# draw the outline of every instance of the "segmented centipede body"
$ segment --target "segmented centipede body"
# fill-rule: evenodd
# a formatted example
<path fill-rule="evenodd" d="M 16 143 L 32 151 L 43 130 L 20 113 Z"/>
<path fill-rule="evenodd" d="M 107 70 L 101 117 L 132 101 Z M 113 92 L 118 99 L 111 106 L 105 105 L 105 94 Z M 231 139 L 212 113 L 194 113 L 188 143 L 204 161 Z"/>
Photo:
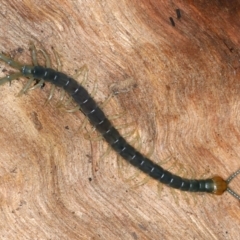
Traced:
<path fill-rule="evenodd" d="M 72 78 L 63 73 L 50 68 L 37 65 L 22 65 L 3 54 L 0 54 L 0 59 L 12 67 L 18 69 L 20 72 L 0 79 L 0 84 L 14 79 L 20 76 L 23 76 L 49 82 L 56 86 L 64 89 L 74 100 L 79 106 L 81 111 L 86 115 L 90 122 L 97 130 L 111 147 L 122 157 L 131 164 L 153 178 L 173 188 L 184 191 L 195 192 L 205 192 L 220 195 L 226 190 L 240 200 L 240 197 L 234 192 L 228 188 L 228 182 L 217 176 L 207 179 L 194 180 L 190 179 L 182 178 L 179 176 L 175 175 L 159 166 L 139 152 L 126 141 L 108 119 L 102 110 L 90 95 L 85 88 Z"/>

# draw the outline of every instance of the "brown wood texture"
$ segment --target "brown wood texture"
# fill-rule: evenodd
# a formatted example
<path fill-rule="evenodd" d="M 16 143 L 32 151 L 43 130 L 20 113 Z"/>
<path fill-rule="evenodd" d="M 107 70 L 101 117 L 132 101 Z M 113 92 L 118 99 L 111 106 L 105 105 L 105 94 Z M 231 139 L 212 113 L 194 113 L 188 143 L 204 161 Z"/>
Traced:
<path fill-rule="evenodd" d="M 13 56 L 20 61 L 30 64 L 29 42 L 33 41 L 38 47 L 46 49 L 53 58 L 52 47 L 58 52 L 63 66 L 62 71 L 71 75 L 85 63 L 89 69 L 89 77 L 85 85 L 90 92 L 98 84 L 93 98 L 102 103 L 114 89 L 118 91 L 104 109 L 110 118 L 118 113 L 119 117 L 112 120 L 124 135 L 132 131 L 132 142 L 142 152 L 149 155 L 155 161 L 168 160 L 164 165 L 172 171 L 186 177 L 197 178 L 219 175 L 226 178 L 240 167 L 240 61 L 240 1 L 214 1 L 114 0 L 10 0 L 0 0 L 0 47 L 2 51 Z M 145 181 L 145 176 L 127 164 L 117 159 L 117 154 L 111 151 L 102 157 L 108 146 L 101 140 L 96 141 L 96 134 L 87 132 L 91 129 L 78 131 L 85 118 L 79 113 L 68 113 L 57 107 L 56 103 L 60 93 L 56 91 L 56 97 L 50 104 L 44 105 L 50 89 L 49 84 L 20 97 L 16 95 L 28 80 L 22 79 L 1 86 L 0 100 L 0 239 L 134 239 L 240 239 L 240 210 L 238 201 L 226 193 L 221 196 L 214 196 L 207 194 L 189 194 L 162 187 L 152 180 Z M 239 177 L 230 185 L 240 193 Z M 7 65 L 0 63 L 2 77 L 6 74 Z M 181 10 L 181 18 L 177 19 L 175 8 Z M 171 16 L 176 26 L 170 23 Z"/>

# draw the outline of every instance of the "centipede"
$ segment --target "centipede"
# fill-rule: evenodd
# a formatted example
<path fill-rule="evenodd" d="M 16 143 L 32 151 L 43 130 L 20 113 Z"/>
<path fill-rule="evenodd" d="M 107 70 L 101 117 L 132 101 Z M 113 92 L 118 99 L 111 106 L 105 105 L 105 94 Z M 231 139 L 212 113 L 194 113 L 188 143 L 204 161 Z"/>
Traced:
<path fill-rule="evenodd" d="M 174 174 L 155 163 L 132 146 L 125 139 L 114 126 L 102 109 L 84 87 L 73 78 L 62 72 L 54 69 L 48 66 L 41 66 L 36 60 L 36 52 L 32 50 L 32 65 L 22 64 L 5 54 L 0 52 L 0 60 L 14 69 L 19 71 L 7 75 L 0 79 L 0 85 L 24 77 L 29 79 L 27 83 L 20 92 L 25 92 L 30 86 L 31 81 L 35 80 L 38 81 L 38 85 L 47 82 L 54 86 L 64 90 L 74 101 L 77 105 L 79 109 L 87 118 L 90 123 L 98 132 L 102 137 L 116 153 L 129 163 L 146 174 L 150 177 L 172 188 L 187 192 L 197 192 L 208 193 L 217 195 L 221 195 L 225 192 L 227 192 L 240 201 L 240 195 L 238 194 L 229 187 L 229 183 L 240 173 L 240 169 L 231 175 L 225 180 L 221 177 L 216 175 L 210 178 L 202 179 L 188 179 Z"/>

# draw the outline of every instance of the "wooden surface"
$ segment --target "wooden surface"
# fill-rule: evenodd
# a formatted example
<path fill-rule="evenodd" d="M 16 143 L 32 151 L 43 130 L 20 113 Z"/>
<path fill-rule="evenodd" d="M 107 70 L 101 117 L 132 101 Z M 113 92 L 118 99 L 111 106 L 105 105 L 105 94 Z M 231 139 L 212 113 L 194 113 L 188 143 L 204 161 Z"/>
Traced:
<path fill-rule="evenodd" d="M 43 47 L 52 55 L 51 46 L 59 53 L 64 72 L 73 75 L 82 65 L 87 64 L 89 68 L 89 78 L 85 85 L 91 92 L 96 82 L 97 90 L 93 97 L 99 102 L 103 102 L 115 88 L 119 91 L 104 108 L 108 116 L 120 115 L 113 122 L 125 135 L 135 129 L 131 139 L 142 153 L 151 155 L 151 159 L 157 162 L 168 158 L 165 167 L 186 177 L 205 177 L 217 174 L 226 178 L 240 167 L 240 53 L 240 7 L 238 1 L 225 1 L 97 0 L 40 0 L 1 0 L 0 5 L 0 42 L 2 51 L 30 65 L 29 42 L 34 41 L 39 48 Z M 92 133 L 89 141 L 87 129 L 79 130 L 84 118 L 80 113 L 67 113 L 56 106 L 58 90 L 54 101 L 44 106 L 50 87 L 47 83 L 43 89 L 34 90 L 21 97 L 16 96 L 27 79 L 21 79 L 1 86 L 0 100 L 0 239 L 129 239 L 239 239 L 240 210 L 238 201 L 228 194 L 220 196 L 189 194 L 171 190 L 167 187 L 162 188 L 152 179 L 137 187 L 138 182 L 144 181 L 144 176 L 132 167 L 117 160 L 117 155 L 113 151 L 101 158 L 108 147 L 103 141 L 96 141 L 96 135 Z M 240 193 L 239 177 L 230 185 Z M 1 76 L 5 76 L 7 67 L 1 63 Z M 175 9 L 181 9 L 181 18 L 177 20 Z M 173 18 L 176 27 L 171 24 L 169 17 Z"/>

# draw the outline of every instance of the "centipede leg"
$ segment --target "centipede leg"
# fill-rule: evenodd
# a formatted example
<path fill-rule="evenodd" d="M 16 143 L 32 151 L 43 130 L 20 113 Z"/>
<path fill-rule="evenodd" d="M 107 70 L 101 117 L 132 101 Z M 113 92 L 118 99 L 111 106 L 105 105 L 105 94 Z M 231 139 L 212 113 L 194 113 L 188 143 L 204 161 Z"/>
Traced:
<path fill-rule="evenodd" d="M 130 144 L 136 146 L 137 149 L 140 149 L 142 147 L 142 143 L 140 139 L 139 132 L 138 133 L 137 129 L 134 129 L 133 135 L 132 133 L 131 136 L 136 135 L 131 141 L 128 142 L 132 143 Z M 140 173 L 141 172 L 136 172 L 136 173 L 126 179 L 127 182 L 129 182 L 136 178 Z M 122 169 L 124 168 L 124 164 L 126 164 L 126 162 L 121 158 L 122 159 L 118 159 L 120 160 L 119 165 L 121 164 L 122 165 Z"/>
<path fill-rule="evenodd" d="M 158 196 L 161 196 L 163 189 L 163 184 L 157 184 L 157 190 Z"/>
<path fill-rule="evenodd" d="M 109 102 L 112 98 L 113 96 L 112 92 L 107 98 L 107 100 L 106 98 L 102 104 L 99 104 L 101 105 L 99 106 L 103 109 Z"/>
<path fill-rule="evenodd" d="M 80 75 L 83 75 L 83 80 L 81 81 L 81 85 L 84 85 L 88 77 L 88 70 L 89 72 L 87 65 L 83 65 L 73 76 L 73 78 L 79 78 Z M 65 108 L 74 100 L 70 97 L 64 104 Z M 66 111 L 71 113 L 79 110 L 80 109 L 76 107 L 72 109 L 66 109 Z"/>
<path fill-rule="evenodd" d="M 72 109 L 66 109 L 66 103 L 64 105 L 65 107 L 65 111 L 71 113 L 78 111 L 79 111 L 80 107 L 81 106 L 77 106 Z M 94 96 L 96 93 L 97 89 L 96 78 L 95 80 L 94 87 L 91 93 L 89 94 L 92 96 Z M 69 100 L 66 102 L 69 103 Z"/>
<path fill-rule="evenodd" d="M 124 113 L 126 112 L 123 112 L 121 113 L 109 116 L 109 120 L 111 120 L 112 121 L 121 117 L 126 114 Z"/>
<path fill-rule="evenodd" d="M 17 95 L 19 97 L 27 92 L 29 89 L 34 80 L 34 79 L 32 76 L 23 87 Z"/>
<path fill-rule="evenodd" d="M 109 145 L 106 150 L 100 157 L 98 162 L 101 163 L 99 162 L 103 160 L 102 159 L 106 158 L 106 157 L 111 151 L 112 149 Z M 94 130 L 90 133 L 88 132 L 87 138 L 88 136 L 90 141 L 91 139 L 91 141 L 94 140 L 94 141 L 97 140 L 102 140 L 102 136 L 101 135 L 93 139 L 91 136 L 91 135 Z M 118 157 L 117 160 L 118 165 L 119 167 L 119 163 L 122 162 L 123 162 L 121 158 L 121 161 Z M 132 130 L 135 132 L 136 130 L 137 129 Z M 131 133 L 128 135 L 132 135 L 132 131 Z M 118 173 L 120 174 L 120 170 Z M 126 126 L 126 125 L 127 124 L 123 125 Z M 126 137 L 125 134 L 124 137 Z M 121 167 L 117 168 L 120 169 L 120 168 Z"/>
<path fill-rule="evenodd" d="M 123 161 L 122 162 L 119 155 L 117 155 L 117 160 L 116 158 L 117 162 L 118 173 L 118 177 L 119 177 L 123 178 L 123 174 L 121 173 L 124 171 L 120 171 L 123 169 L 123 163 L 122 165 Z"/>
<path fill-rule="evenodd" d="M 22 73 L 15 73 L 11 75 L 8 75 L 0 79 L 0 85 L 1 85 L 7 82 L 11 82 L 13 80 L 17 79 L 19 77 L 23 76 Z"/>
<path fill-rule="evenodd" d="M 99 162 L 105 158 L 106 158 L 106 157 L 111 151 L 111 147 L 108 146 L 106 152 L 105 150 L 104 154 L 101 155 L 99 159 Z"/>
<path fill-rule="evenodd" d="M 53 50 L 54 56 L 57 62 L 57 71 L 61 71 L 62 69 L 62 64 L 60 60 L 60 58 L 58 54 L 53 47 Z M 48 104 L 53 97 L 55 89 L 56 89 L 56 86 L 55 85 L 51 85 L 50 92 L 48 97 L 45 103 L 45 105 Z"/>
<path fill-rule="evenodd" d="M 137 188 L 142 186 L 146 184 L 150 181 L 151 177 L 149 176 L 145 176 L 144 179 L 139 182 L 135 184 L 130 187 L 132 189 L 137 189 Z"/>
<path fill-rule="evenodd" d="M 0 60 L 1 60 L 6 63 L 10 66 L 16 69 L 21 70 L 23 66 L 23 65 L 19 63 L 16 61 L 15 61 L 9 57 L 8 57 L 5 55 L 1 53 L 0 54 Z"/>
<path fill-rule="evenodd" d="M 60 96 L 56 105 L 57 108 L 62 108 L 60 107 L 64 106 L 63 102 L 65 94 L 65 93 L 64 89 L 61 89 L 60 92 Z"/>
<path fill-rule="evenodd" d="M 63 101 L 65 92 L 63 89 L 63 94 L 61 91 L 60 95 L 61 95 L 59 100 L 57 104 L 57 107 L 61 107 L 63 106 L 65 111 L 71 113 L 75 112 L 79 110 L 79 106 L 78 108 L 77 106 L 72 109 L 67 109 L 67 106 L 74 100 L 70 97 L 63 105 Z M 88 68 L 86 64 L 84 64 L 73 76 L 73 78 L 79 78 L 80 74 L 81 75 L 83 76 L 83 80 L 81 81 L 81 85 L 85 85 L 84 84 L 88 78 L 88 72 L 89 72 Z M 91 94 L 92 96 L 92 93 Z"/>
<path fill-rule="evenodd" d="M 120 163 L 123 163 L 123 161 L 119 156 L 117 159 L 117 163 L 119 171 L 118 170 L 118 175 L 121 175 L 122 177 L 121 170 L 123 165 Z M 103 160 L 102 159 L 106 158 L 106 157 L 111 151 L 112 149 L 109 145 L 103 155 L 101 155 L 100 159 L 99 157 L 99 162 Z M 133 129 L 133 132 L 132 132 L 127 135 L 132 135 L 134 131 L 135 133 L 136 129 Z M 102 138 L 102 136 L 98 136 L 100 137 L 99 140 L 103 139 Z M 126 138 L 126 135 L 123 136 Z"/>
<path fill-rule="evenodd" d="M 66 103 L 65 101 L 64 105 L 66 108 L 69 104 L 73 102 L 73 98 L 71 97 L 70 96 L 68 100 L 66 100 Z M 71 109 L 70 109 L 66 109 L 67 113 L 68 111 L 69 110 L 70 110 L 71 113 Z M 79 111 L 79 108 L 78 109 Z"/>
<path fill-rule="evenodd" d="M 127 166 L 128 170 L 129 165 L 127 165 L 125 161 L 118 155 L 117 158 L 118 174 L 118 176 L 124 179 L 123 176 L 123 172 L 125 172 L 125 169 L 123 169 Z M 125 135 L 125 137 L 129 137 L 130 135 L 132 138 L 129 142 L 131 145 L 138 146 L 139 148 L 140 144 L 139 139 L 141 139 L 137 136 L 138 137 L 133 137 L 131 136 L 135 135 L 135 133 L 136 131 L 137 133 L 136 133 L 138 136 L 138 132 L 137 129 L 138 128 L 133 129 L 133 131 Z M 128 179 L 125 179 L 125 181 L 129 181 L 129 177 Z"/>
<path fill-rule="evenodd" d="M 133 185 L 131 188 L 136 188 L 141 186 L 147 183 L 151 178 L 149 176 L 145 176 L 142 181 L 138 182 L 138 183 Z M 152 146 L 149 150 L 147 154 L 146 153 L 146 157 L 151 157 L 154 151 L 154 146 Z M 140 174 L 140 172 L 138 172 L 132 177 L 131 177 L 132 179 L 138 177 Z"/>
<path fill-rule="evenodd" d="M 181 163 L 180 166 L 180 171 L 179 169 L 178 174 L 184 177 L 187 176 L 187 171 L 185 167 L 184 169 L 184 167 Z M 190 204 L 189 197 L 188 193 L 184 191 L 183 194 L 184 197 L 183 197 L 188 204 L 189 205 Z M 194 203 L 196 199 L 197 198 L 194 198 Z M 178 200 L 177 203 L 179 203 Z"/>
<path fill-rule="evenodd" d="M 179 206 L 178 192 L 171 188 L 170 191 L 170 192 L 173 197 L 175 204 Z M 157 186 L 157 192 L 159 197 L 160 197 L 163 190 L 163 186 L 165 186 L 161 183 L 158 183 Z M 169 162 L 172 157 L 173 156 L 170 156 L 165 159 L 159 162 L 158 163 L 158 164 L 163 165 Z M 173 161 L 170 166 L 168 169 L 167 167 L 168 171 L 169 171 L 175 167 L 176 163 Z M 185 170 L 185 169 L 180 166 L 180 167 L 177 172 L 177 173 L 181 174 L 181 172 Z M 184 191 L 185 197 L 187 197 L 186 193 Z M 188 201 L 187 201 L 188 203 L 190 202 Z"/>
<path fill-rule="evenodd" d="M 80 107 L 78 106 L 75 107 L 71 109 L 65 109 L 66 112 L 71 113 L 78 111 L 79 111 Z"/>
<path fill-rule="evenodd" d="M 192 179 L 195 179 L 196 175 L 196 173 L 193 168 L 189 168 L 188 172 L 189 170 L 190 172 L 190 174 L 188 175 L 192 176 Z M 197 203 L 197 201 L 196 194 L 193 194 L 193 197 L 194 205 L 198 204 Z M 201 194 L 200 192 L 199 194 Z"/>
<path fill-rule="evenodd" d="M 77 72 L 72 76 L 75 78 L 79 78 L 80 75 L 83 75 L 83 80 L 80 82 L 82 86 L 84 86 L 88 78 L 88 74 L 89 70 L 86 64 L 84 64 L 81 68 L 77 70 Z"/>
<path fill-rule="evenodd" d="M 51 66 L 51 62 L 50 57 L 45 50 L 41 49 L 38 51 L 41 52 L 44 57 L 46 62 L 45 66 L 48 68 L 52 67 Z M 35 66 L 38 65 L 37 58 L 37 54 L 35 46 L 32 44 L 31 48 L 32 52 L 32 59 L 33 63 Z M 30 90 L 32 90 L 43 87 L 44 81 L 42 78 L 37 84 L 30 88 L 28 89 Z"/>
<path fill-rule="evenodd" d="M 32 60 L 33 65 L 36 66 L 38 65 L 37 56 L 37 51 L 35 46 L 31 41 L 30 45 L 30 49 Z"/>
<path fill-rule="evenodd" d="M 171 188 L 170 191 L 173 197 L 175 204 L 179 206 L 179 200 L 177 196 L 178 192 Z M 175 174 L 181 174 L 182 169 L 180 165 L 180 169 L 178 169 L 178 172 L 177 170 Z M 196 198 L 195 199 L 196 201 Z"/>
<path fill-rule="evenodd" d="M 32 61 L 35 67 L 36 66 L 38 65 L 37 56 L 37 51 L 35 46 L 31 41 L 30 45 L 30 49 L 31 53 Z M 24 94 L 30 89 L 33 89 L 29 86 L 31 86 L 34 80 L 34 79 L 32 76 L 23 87 L 19 93 L 16 95 L 19 97 Z"/>
<path fill-rule="evenodd" d="M 83 128 L 85 128 L 85 127 L 88 122 L 87 118 L 84 118 L 83 122 L 82 123 L 81 127 L 78 128 L 77 132 L 82 132 Z"/>
<path fill-rule="evenodd" d="M 53 97 L 55 89 L 56 89 L 56 86 L 55 85 L 51 85 L 50 92 L 48 97 L 44 105 L 47 105 Z"/>
<path fill-rule="evenodd" d="M 128 170 L 129 169 L 129 165 L 126 164 L 126 160 L 125 162 L 118 154 L 117 158 L 118 174 L 118 176 L 124 179 L 123 176 L 123 172 L 126 172 L 125 169 L 126 166 Z M 133 129 L 133 131 L 125 135 L 125 137 L 127 137 L 135 135 L 135 131 L 136 133 L 138 135 L 130 140 L 129 141 L 130 144 L 136 146 L 138 147 L 136 148 L 140 148 L 141 144 L 139 135 L 137 129 L 135 129 L 137 128 Z M 125 177 L 125 180 L 127 182 L 128 182 L 134 178 L 135 177 L 130 176 L 130 177 L 126 179 Z"/>
<path fill-rule="evenodd" d="M 144 178 L 140 181 L 135 184 L 134 184 L 130 187 L 133 189 L 139 188 L 138 187 L 142 186 L 147 183 L 148 183 L 151 178 L 148 176 L 144 176 Z M 137 171 L 135 174 L 128 179 L 126 180 L 128 181 L 138 178 L 141 173 L 142 172 Z M 150 152 L 146 154 L 146 156 L 147 158 L 150 154 Z M 141 148 L 142 144 L 142 143 L 139 139 L 140 145 Z"/>
<path fill-rule="evenodd" d="M 91 133 L 86 133 L 88 134 L 84 133 L 83 134 L 84 139 L 92 141 L 98 141 L 102 140 L 102 136 L 100 135 L 99 135 L 95 137 L 94 137 L 90 135 L 94 132 L 92 130 Z"/>
<path fill-rule="evenodd" d="M 157 191 L 159 196 L 161 196 L 161 194 L 163 190 L 163 184 L 162 183 L 158 183 L 157 186 Z M 168 157 L 158 162 L 157 163 L 161 165 L 161 166 L 169 162 L 169 160 L 173 157 L 171 156 Z"/>

